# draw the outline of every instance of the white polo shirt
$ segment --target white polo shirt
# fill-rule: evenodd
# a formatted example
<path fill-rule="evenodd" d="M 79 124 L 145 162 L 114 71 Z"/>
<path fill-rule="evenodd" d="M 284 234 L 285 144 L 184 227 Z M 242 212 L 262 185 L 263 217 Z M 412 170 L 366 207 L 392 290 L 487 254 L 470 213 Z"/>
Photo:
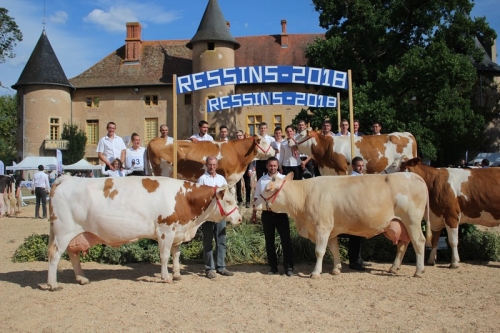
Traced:
<path fill-rule="evenodd" d="M 271 181 L 271 178 L 267 173 L 261 177 L 258 181 L 256 185 L 254 196 L 254 198 L 259 198 L 262 192 L 263 193 L 265 190 L 265 188 L 270 181 Z M 275 176 L 281 179 L 285 178 L 286 177 L 278 172 Z"/>
<path fill-rule="evenodd" d="M 116 135 L 115 135 L 113 139 L 109 138 L 107 135 L 99 140 L 96 152 L 103 153 L 106 159 L 111 163 L 117 158 L 121 158 L 121 151 L 126 149 L 126 146 L 122 138 Z"/>
<path fill-rule="evenodd" d="M 203 185 L 205 185 L 213 187 L 220 187 L 224 185 L 228 185 L 224 177 L 218 174 L 217 174 L 213 177 L 207 172 L 206 172 L 198 179 L 197 183 Z"/>
<path fill-rule="evenodd" d="M 135 151 L 132 147 L 126 150 L 126 155 L 125 168 L 130 169 L 134 169 L 134 171 L 145 171 L 146 153 L 146 148 L 142 147 L 140 147 L 136 150 Z"/>
<path fill-rule="evenodd" d="M 198 133 L 191 136 L 190 139 L 194 138 L 198 140 L 199 141 L 214 141 L 213 137 L 210 135 L 208 133 L 203 136 L 200 136 L 199 133 Z"/>

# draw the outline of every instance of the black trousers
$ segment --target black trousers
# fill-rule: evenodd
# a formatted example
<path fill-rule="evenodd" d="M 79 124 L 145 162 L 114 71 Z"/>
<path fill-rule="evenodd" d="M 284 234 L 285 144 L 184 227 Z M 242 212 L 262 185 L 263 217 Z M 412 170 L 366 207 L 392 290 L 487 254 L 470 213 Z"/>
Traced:
<path fill-rule="evenodd" d="M 361 260 L 362 262 L 360 250 L 361 252 L 361 243 L 362 237 L 359 236 L 349 235 L 349 242 L 348 251 L 349 263 L 352 264 L 360 263 Z"/>
<path fill-rule="evenodd" d="M 145 176 L 145 171 L 143 170 L 141 171 L 137 170 L 139 171 L 134 171 L 128 175 L 126 176 Z"/>
<path fill-rule="evenodd" d="M 278 263 L 275 242 L 275 229 L 277 230 L 280 237 L 283 253 L 283 263 L 285 270 L 289 269 L 293 269 L 293 255 L 289 223 L 287 214 L 283 213 L 276 213 L 268 211 L 263 211 L 261 216 L 262 222 L 268 261 L 272 271 L 278 272 Z"/>
<path fill-rule="evenodd" d="M 293 180 L 298 180 L 302 179 L 301 176 L 301 168 L 300 166 L 296 166 L 292 167 L 283 166 L 282 168 L 283 170 L 283 174 L 286 175 L 291 172 L 295 173 L 294 174 Z"/>
<path fill-rule="evenodd" d="M 250 182 L 251 184 L 251 179 L 247 172 L 245 172 L 242 178 L 244 182 L 245 188 L 245 192 L 246 201 L 247 203 L 251 203 L 251 187 Z M 242 187 L 241 180 L 236 183 L 237 201 L 239 203 L 243 202 L 242 193 Z"/>
<path fill-rule="evenodd" d="M 35 218 L 37 218 L 40 216 L 39 213 L 40 203 L 42 206 L 43 218 L 47 218 L 47 209 L 46 205 L 47 193 L 45 189 L 40 187 L 36 187 L 35 190 L 36 201 L 35 210 Z"/>
<path fill-rule="evenodd" d="M 257 160 L 256 163 L 256 179 L 259 180 L 263 175 L 267 173 L 267 167 L 266 169 L 267 160 Z"/>

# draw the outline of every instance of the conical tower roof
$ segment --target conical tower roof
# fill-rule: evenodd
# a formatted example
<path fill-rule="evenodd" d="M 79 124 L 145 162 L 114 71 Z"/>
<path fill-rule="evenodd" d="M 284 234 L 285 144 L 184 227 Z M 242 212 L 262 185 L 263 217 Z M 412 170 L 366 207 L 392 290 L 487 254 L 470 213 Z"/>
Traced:
<path fill-rule="evenodd" d="M 208 4 L 205 11 L 195 36 L 185 45 L 191 50 L 194 42 L 221 41 L 230 42 L 234 44 L 234 49 L 238 49 L 240 45 L 231 34 L 226 24 L 226 22 L 219 6 L 217 0 L 209 0 Z"/>
<path fill-rule="evenodd" d="M 29 85 L 40 84 L 65 86 L 70 88 L 74 88 L 70 83 L 67 78 L 53 50 L 44 29 L 18 81 L 12 88 L 17 90 L 21 85 Z"/>

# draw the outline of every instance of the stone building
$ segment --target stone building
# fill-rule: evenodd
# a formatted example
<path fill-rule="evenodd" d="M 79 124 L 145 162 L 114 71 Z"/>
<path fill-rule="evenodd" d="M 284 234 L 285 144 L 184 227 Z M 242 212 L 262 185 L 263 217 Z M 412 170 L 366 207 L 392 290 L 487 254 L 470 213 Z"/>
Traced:
<path fill-rule="evenodd" d="M 41 37 L 17 83 L 13 86 L 19 93 L 19 123 L 18 156 L 20 160 L 27 156 L 55 156 L 55 149 L 65 149 L 65 143 L 60 137 L 63 124 L 72 123 L 84 130 L 88 138 L 85 156 L 89 161 L 97 163 L 96 145 L 99 139 L 106 135 L 106 123 L 113 120 L 117 125 L 117 134 L 124 137 L 136 132 L 140 134 L 144 146 L 157 135 L 159 125 L 166 122 L 172 130 L 173 93 L 172 88 L 173 73 L 179 76 L 220 68 L 272 65 L 305 66 L 307 61 L 304 54 L 307 45 L 313 43 L 316 38 L 323 38 L 323 34 L 287 34 L 287 20 L 281 20 L 281 34 L 233 38 L 230 31 L 230 23 L 226 21 L 216 0 L 209 1 L 197 31 L 191 40 L 168 40 L 150 41 L 142 40 L 140 22 L 131 22 L 126 24 L 125 44 L 79 75 L 68 80 L 64 73 L 45 33 Z M 298 91 L 312 91 L 313 86 L 282 84 L 274 85 L 262 84 L 258 85 L 233 85 L 210 88 L 178 96 L 177 104 L 178 122 L 178 139 L 185 139 L 197 131 L 197 122 L 206 117 L 205 110 L 206 101 L 210 98 L 249 92 Z M 232 136 L 238 128 L 252 134 L 256 131 L 256 125 L 263 121 L 267 122 L 271 131 L 277 126 L 286 126 L 302 108 L 301 106 L 274 105 L 270 106 L 253 106 L 229 109 L 207 114 L 211 134 L 217 135 L 220 125 L 227 125 Z"/>

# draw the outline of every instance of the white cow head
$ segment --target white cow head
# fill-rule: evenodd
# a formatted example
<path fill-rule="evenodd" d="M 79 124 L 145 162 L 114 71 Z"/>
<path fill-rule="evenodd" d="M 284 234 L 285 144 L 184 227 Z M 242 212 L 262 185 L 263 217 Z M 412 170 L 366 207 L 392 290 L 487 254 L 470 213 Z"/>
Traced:
<path fill-rule="evenodd" d="M 215 189 L 214 198 L 216 206 L 216 214 L 221 214 L 219 219 L 224 219 L 229 222 L 233 225 L 237 225 L 241 223 L 242 217 L 238 209 L 237 204 L 235 197 L 231 193 L 228 186 L 226 185 Z"/>
<path fill-rule="evenodd" d="M 257 153 L 255 157 L 255 159 L 262 160 L 266 160 L 270 157 L 271 157 L 275 156 L 276 152 L 275 151 L 267 141 L 266 139 L 261 136 L 257 134 L 256 133 L 253 137 L 256 145 Z"/>
<path fill-rule="evenodd" d="M 284 212 L 279 209 L 279 205 L 274 205 L 275 201 L 279 196 L 282 189 L 286 182 L 293 180 L 293 172 L 282 179 L 278 177 L 272 177 L 271 181 L 267 184 L 264 190 L 254 203 L 255 210 L 270 210 L 274 212 L 279 213 Z"/>

